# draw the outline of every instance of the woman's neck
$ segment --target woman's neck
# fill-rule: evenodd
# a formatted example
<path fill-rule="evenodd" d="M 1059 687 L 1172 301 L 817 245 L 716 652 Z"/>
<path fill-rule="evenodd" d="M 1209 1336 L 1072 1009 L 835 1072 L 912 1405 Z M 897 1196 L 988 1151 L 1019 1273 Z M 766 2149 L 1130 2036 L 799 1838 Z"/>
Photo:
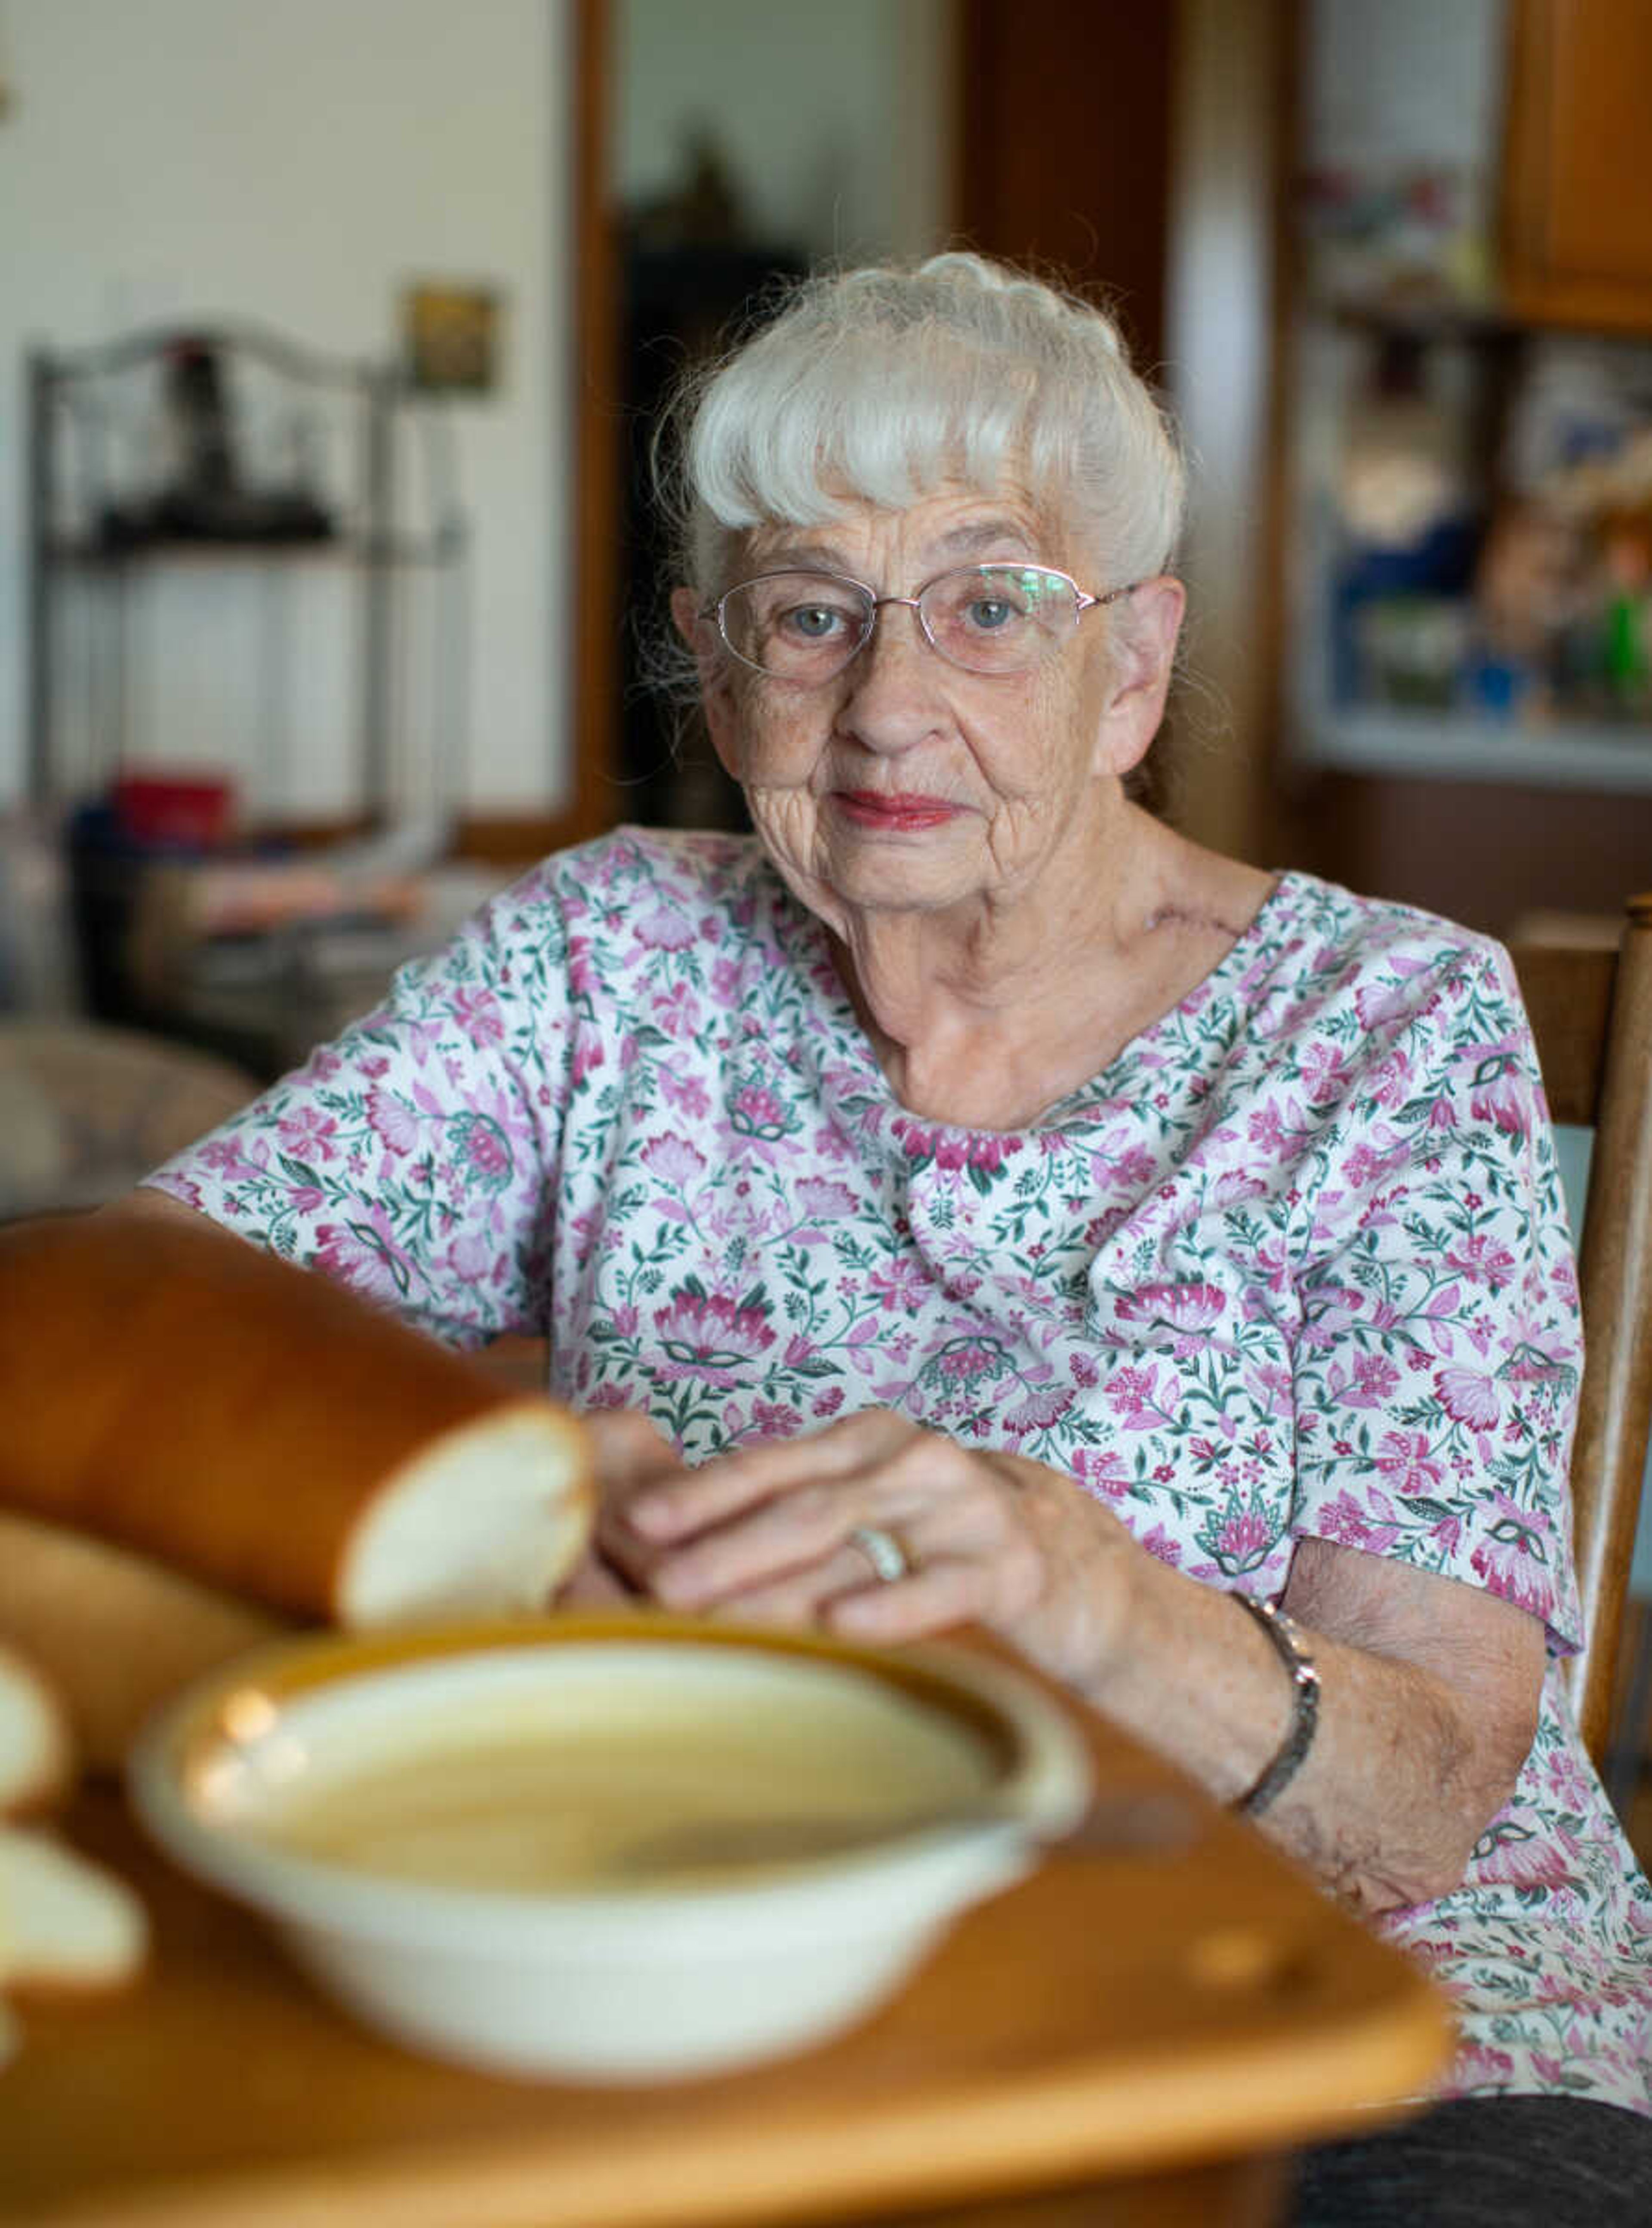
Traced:
<path fill-rule="evenodd" d="M 895 1096 L 913 1113 L 959 1126 L 993 1130 L 1019 1129 L 1087 1081 L 1204 979 L 1249 925 L 1271 887 L 1269 876 L 1193 845 L 1144 815 L 1135 813 L 1124 865 L 1115 873 L 1100 859 L 1082 886 L 1007 908 L 976 907 L 965 917 L 895 911 L 856 915 L 835 925 L 834 950 L 840 973 Z"/>

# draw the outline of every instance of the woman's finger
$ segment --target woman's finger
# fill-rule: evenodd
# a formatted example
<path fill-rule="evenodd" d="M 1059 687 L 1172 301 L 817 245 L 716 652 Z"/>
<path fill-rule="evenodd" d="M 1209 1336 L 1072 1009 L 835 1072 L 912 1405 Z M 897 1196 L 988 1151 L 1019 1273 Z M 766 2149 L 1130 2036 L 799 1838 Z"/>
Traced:
<path fill-rule="evenodd" d="M 637 1592 L 599 1553 L 588 1553 L 554 1597 L 556 1605 L 562 1608 L 606 1607 L 636 1603 Z"/>
<path fill-rule="evenodd" d="M 661 1480 L 688 1474 L 680 1457 L 649 1416 L 635 1409 L 605 1409 L 584 1412 L 579 1418 L 591 1446 L 599 1484 L 605 1498 L 627 1495 Z"/>
<path fill-rule="evenodd" d="M 965 1623 L 984 1619 L 995 1591 L 989 1565 L 963 1558 L 944 1557 L 924 1564 L 909 1578 L 888 1584 L 876 1582 L 842 1594 L 823 1604 L 822 1617 L 828 1628 L 845 1637 L 876 1645 L 896 1644 L 944 1631 Z"/>
<path fill-rule="evenodd" d="M 714 1458 L 697 1469 L 657 1483 L 628 1506 L 628 1521 L 643 1538 L 661 1542 L 693 1536 L 807 1482 L 844 1479 L 921 1432 L 919 1426 L 886 1409 L 862 1411 L 816 1432 L 789 1440 L 778 1440 Z"/>
<path fill-rule="evenodd" d="M 911 1577 L 893 1583 L 875 1578 L 861 1550 L 849 1546 L 807 1569 L 732 1595 L 709 1606 L 706 1612 L 733 1622 L 800 1628 L 822 1625 L 872 1642 L 902 1641 L 938 1632 L 978 1617 L 991 1591 L 990 1575 L 982 1565 L 958 1558 L 914 1565 Z"/>
<path fill-rule="evenodd" d="M 594 1545 L 625 1584 L 647 1591 L 656 1553 L 645 1547 L 626 1518 L 633 1496 L 686 1472 L 679 1456 L 649 1418 L 637 1410 L 594 1411 L 582 1418 L 590 1438 L 599 1489 Z"/>
<path fill-rule="evenodd" d="M 938 1437 L 894 1420 L 898 1430 L 844 1434 L 834 1449 L 839 1463 L 848 1448 L 862 1457 L 854 1467 L 797 1466 L 797 1480 L 691 1537 L 652 1547 L 652 1583 L 660 1598 L 675 1606 L 695 1610 L 805 1572 L 836 1554 L 861 1525 L 901 1527 L 920 1553 L 939 1552 L 980 1482 L 973 1461 Z M 866 1576 L 866 1559 L 861 1553 L 852 1568 Z"/>
<path fill-rule="evenodd" d="M 672 1607 L 698 1609 L 819 1567 L 842 1550 L 872 1491 L 870 1482 L 859 1473 L 823 1484 L 814 1481 L 769 1499 L 676 1548 L 655 1548 L 651 1584 L 659 1598 Z"/>
<path fill-rule="evenodd" d="M 823 1609 L 829 1601 L 870 1581 L 870 1572 L 863 1556 L 853 1549 L 842 1547 L 819 1562 L 773 1580 L 728 1596 L 710 1605 L 710 1614 L 743 1623 L 807 1628 L 820 1623 Z"/>
<path fill-rule="evenodd" d="M 797 1481 L 694 1536 L 671 1543 L 638 1542 L 624 1559 L 630 1570 L 651 1559 L 649 1583 L 660 1599 L 679 1608 L 701 1610 L 763 1587 L 793 1585 L 807 1573 L 817 1596 L 823 1589 L 817 1570 L 864 1525 L 894 1529 L 918 1561 L 944 1559 L 1019 1562 L 1030 1549 L 1014 1515 L 1012 1491 L 989 1463 L 939 1436 L 893 1420 L 898 1429 L 842 1434 L 835 1445 L 839 1460 L 848 1448 L 863 1457 L 857 1468 L 799 1469 Z M 874 1576 L 857 1550 L 849 1583 Z"/>

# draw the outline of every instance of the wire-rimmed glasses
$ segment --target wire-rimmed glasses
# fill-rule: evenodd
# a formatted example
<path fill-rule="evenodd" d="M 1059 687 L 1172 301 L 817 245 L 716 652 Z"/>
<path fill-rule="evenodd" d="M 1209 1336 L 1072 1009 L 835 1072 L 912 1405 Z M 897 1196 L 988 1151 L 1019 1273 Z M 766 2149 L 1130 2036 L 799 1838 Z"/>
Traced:
<path fill-rule="evenodd" d="M 702 614 L 714 619 L 723 643 L 740 662 L 775 679 L 808 686 L 822 685 L 839 675 L 869 642 L 880 609 L 893 604 L 911 607 L 930 646 L 946 661 L 974 674 L 1021 674 L 1036 668 L 1070 640 L 1084 612 L 1132 594 L 1136 582 L 1098 596 L 1085 592 L 1064 572 L 1041 566 L 1001 562 L 958 567 L 938 576 L 913 596 L 879 596 L 863 582 L 824 570 L 786 569 L 765 573 L 731 587 Z"/>

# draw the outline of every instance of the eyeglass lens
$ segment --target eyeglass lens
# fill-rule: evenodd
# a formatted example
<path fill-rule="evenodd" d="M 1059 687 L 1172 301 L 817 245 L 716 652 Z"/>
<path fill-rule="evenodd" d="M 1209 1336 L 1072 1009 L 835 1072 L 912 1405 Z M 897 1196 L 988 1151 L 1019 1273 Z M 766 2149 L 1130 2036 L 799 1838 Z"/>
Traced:
<path fill-rule="evenodd" d="M 1041 663 L 1072 633 L 1079 618 L 1079 597 L 1066 575 L 1021 565 L 961 567 L 929 583 L 918 600 L 918 614 L 929 641 L 942 656 L 966 669 L 986 674 L 1025 671 Z M 878 605 L 869 591 L 848 579 L 827 573 L 786 572 L 765 576 L 732 588 L 720 600 L 718 620 L 725 640 L 737 656 L 774 677 L 817 684 L 833 677 L 860 651 L 871 632 Z"/>

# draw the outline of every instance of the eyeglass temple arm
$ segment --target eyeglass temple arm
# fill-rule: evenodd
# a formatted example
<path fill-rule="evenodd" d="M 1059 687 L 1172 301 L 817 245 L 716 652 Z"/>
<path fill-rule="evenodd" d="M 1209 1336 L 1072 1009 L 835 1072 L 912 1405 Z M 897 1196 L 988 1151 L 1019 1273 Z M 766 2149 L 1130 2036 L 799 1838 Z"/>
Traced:
<path fill-rule="evenodd" d="M 1079 608 L 1080 615 L 1087 609 L 1109 605 L 1134 593 L 1145 582 L 1139 580 L 1122 586 L 1099 596 L 1092 596 L 1079 590 Z"/>

